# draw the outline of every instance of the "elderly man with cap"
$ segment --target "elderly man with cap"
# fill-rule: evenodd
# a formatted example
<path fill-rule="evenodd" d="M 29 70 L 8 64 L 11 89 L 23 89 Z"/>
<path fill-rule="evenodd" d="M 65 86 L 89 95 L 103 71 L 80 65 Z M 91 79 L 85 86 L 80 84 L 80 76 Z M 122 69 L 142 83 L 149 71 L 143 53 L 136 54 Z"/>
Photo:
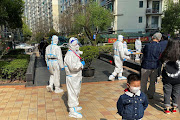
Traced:
<path fill-rule="evenodd" d="M 82 114 L 77 111 L 79 111 L 83 108 L 82 107 L 78 107 L 79 103 L 78 99 L 79 97 L 81 87 L 82 79 L 82 69 L 84 68 L 85 62 L 81 59 L 80 55 L 84 53 L 83 52 L 79 50 L 79 46 L 78 43 L 79 43 L 77 38 L 71 37 L 69 41 L 69 49 L 65 56 L 64 61 L 65 68 L 66 74 L 66 83 L 68 95 L 68 101 L 69 113 L 69 117 L 80 118 L 82 118 Z"/>
<path fill-rule="evenodd" d="M 159 43 L 162 37 L 162 34 L 160 33 L 155 33 L 152 37 L 152 42 L 145 45 L 144 49 L 143 50 L 143 57 L 141 65 L 142 69 L 141 67 L 141 88 L 142 92 L 146 93 L 148 95 L 149 99 L 153 99 L 153 98 L 155 91 L 155 82 L 157 78 L 158 69 L 157 71 L 157 69 L 159 65 L 159 58 L 162 52 L 162 49 L 160 44 Z M 150 84 L 148 90 L 147 89 L 147 82 L 149 77 L 150 79 Z"/>
<path fill-rule="evenodd" d="M 58 36 L 54 35 L 53 34 L 51 44 L 46 47 L 46 51 L 45 58 L 47 65 L 49 71 L 51 75 L 50 76 L 49 85 L 46 87 L 49 92 L 52 92 L 53 90 L 53 84 L 55 87 L 55 93 L 60 93 L 64 91 L 61 89 L 60 88 L 60 67 L 63 71 L 64 68 L 62 54 L 60 47 L 57 46 L 58 42 Z"/>

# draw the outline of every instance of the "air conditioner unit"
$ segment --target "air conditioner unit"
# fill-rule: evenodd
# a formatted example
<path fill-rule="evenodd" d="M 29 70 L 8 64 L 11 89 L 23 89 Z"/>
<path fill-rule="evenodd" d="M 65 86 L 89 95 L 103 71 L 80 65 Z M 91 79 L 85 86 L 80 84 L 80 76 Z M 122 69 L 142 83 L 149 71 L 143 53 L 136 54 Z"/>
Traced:
<path fill-rule="evenodd" d="M 152 11 L 152 9 L 151 8 L 147 8 L 146 11 L 146 13 L 151 13 Z"/>

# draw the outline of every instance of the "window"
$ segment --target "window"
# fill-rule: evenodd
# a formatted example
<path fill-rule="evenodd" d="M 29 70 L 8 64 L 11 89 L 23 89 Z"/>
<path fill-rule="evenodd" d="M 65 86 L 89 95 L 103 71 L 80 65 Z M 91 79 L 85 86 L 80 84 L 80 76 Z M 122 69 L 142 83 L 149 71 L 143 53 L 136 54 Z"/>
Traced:
<path fill-rule="evenodd" d="M 151 23 L 152 21 L 151 26 L 153 28 L 158 28 L 158 26 L 159 16 L 152 16 L 152 20 Z"/>
<path fill-rule="evenodd" d="M 139 8 L 143 8 L 143 1 L 139 1 Z"/>
<path fill-rule="evenodd" d="M 155 13 L 159 13 L 159 9 L 160 3 L 159 1 L 153 1 L 152 6 L 152 12 Z"/>
<path fill-rule="evenodd" d="M 139 17 L 139 23 L 142 23 L 142 17 Z"/>

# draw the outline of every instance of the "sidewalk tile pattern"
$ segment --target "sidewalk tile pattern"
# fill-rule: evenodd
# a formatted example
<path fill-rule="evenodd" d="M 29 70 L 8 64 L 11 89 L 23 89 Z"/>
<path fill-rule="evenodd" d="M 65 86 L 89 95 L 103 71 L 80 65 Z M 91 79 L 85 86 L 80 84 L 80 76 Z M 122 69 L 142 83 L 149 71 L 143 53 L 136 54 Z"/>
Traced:
<path fill-rule="evenodd" d="M 64 92 L 60 94 L 51 93 L 47 92 L 45 86 L 24 88 L 24 86 L 0 86 L 0 120 L 76 120 L 73 118 L 69 118 L 67 108 L 67 93 L 66 86 L 62 85 Z M 106 82 L 86 83 L 83 83 L 79 100 L 82 107 L 83 108 L 81 112 L 83 114 L 83 118 L 80 120 L 121 120 L 122 118 L 117 113 L 116 107 L 116 103 L 120 95 L 123 94 L 123 91 L 126 87 L 126 80 L 122 81 Z M 156 84 L 156 92 L 154 100 L 149 100 L 150 104 L 145 112 L 144 118 L 141 120 L 180 120 L 180 114 L 178 113 L 167 115 L 163 113 L 163 100 L 162 83 Z"/>

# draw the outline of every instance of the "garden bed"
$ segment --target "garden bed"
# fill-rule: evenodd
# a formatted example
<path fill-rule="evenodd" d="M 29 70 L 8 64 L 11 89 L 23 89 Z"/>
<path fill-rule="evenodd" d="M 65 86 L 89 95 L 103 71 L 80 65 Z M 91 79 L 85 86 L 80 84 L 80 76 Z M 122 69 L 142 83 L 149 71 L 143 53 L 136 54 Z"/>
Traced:
<path fill-rule="evenodd" d="M 17 50 L 10 50 L 7 55 L 2 56 L 2 59 L 0 61 L 0 84 L 15 83 L 25 83 L 25 75 L 28 65 L 30 59 L 30 55 L 28 55 L 24 54 L 24 50 L 19 49 Z"/>

